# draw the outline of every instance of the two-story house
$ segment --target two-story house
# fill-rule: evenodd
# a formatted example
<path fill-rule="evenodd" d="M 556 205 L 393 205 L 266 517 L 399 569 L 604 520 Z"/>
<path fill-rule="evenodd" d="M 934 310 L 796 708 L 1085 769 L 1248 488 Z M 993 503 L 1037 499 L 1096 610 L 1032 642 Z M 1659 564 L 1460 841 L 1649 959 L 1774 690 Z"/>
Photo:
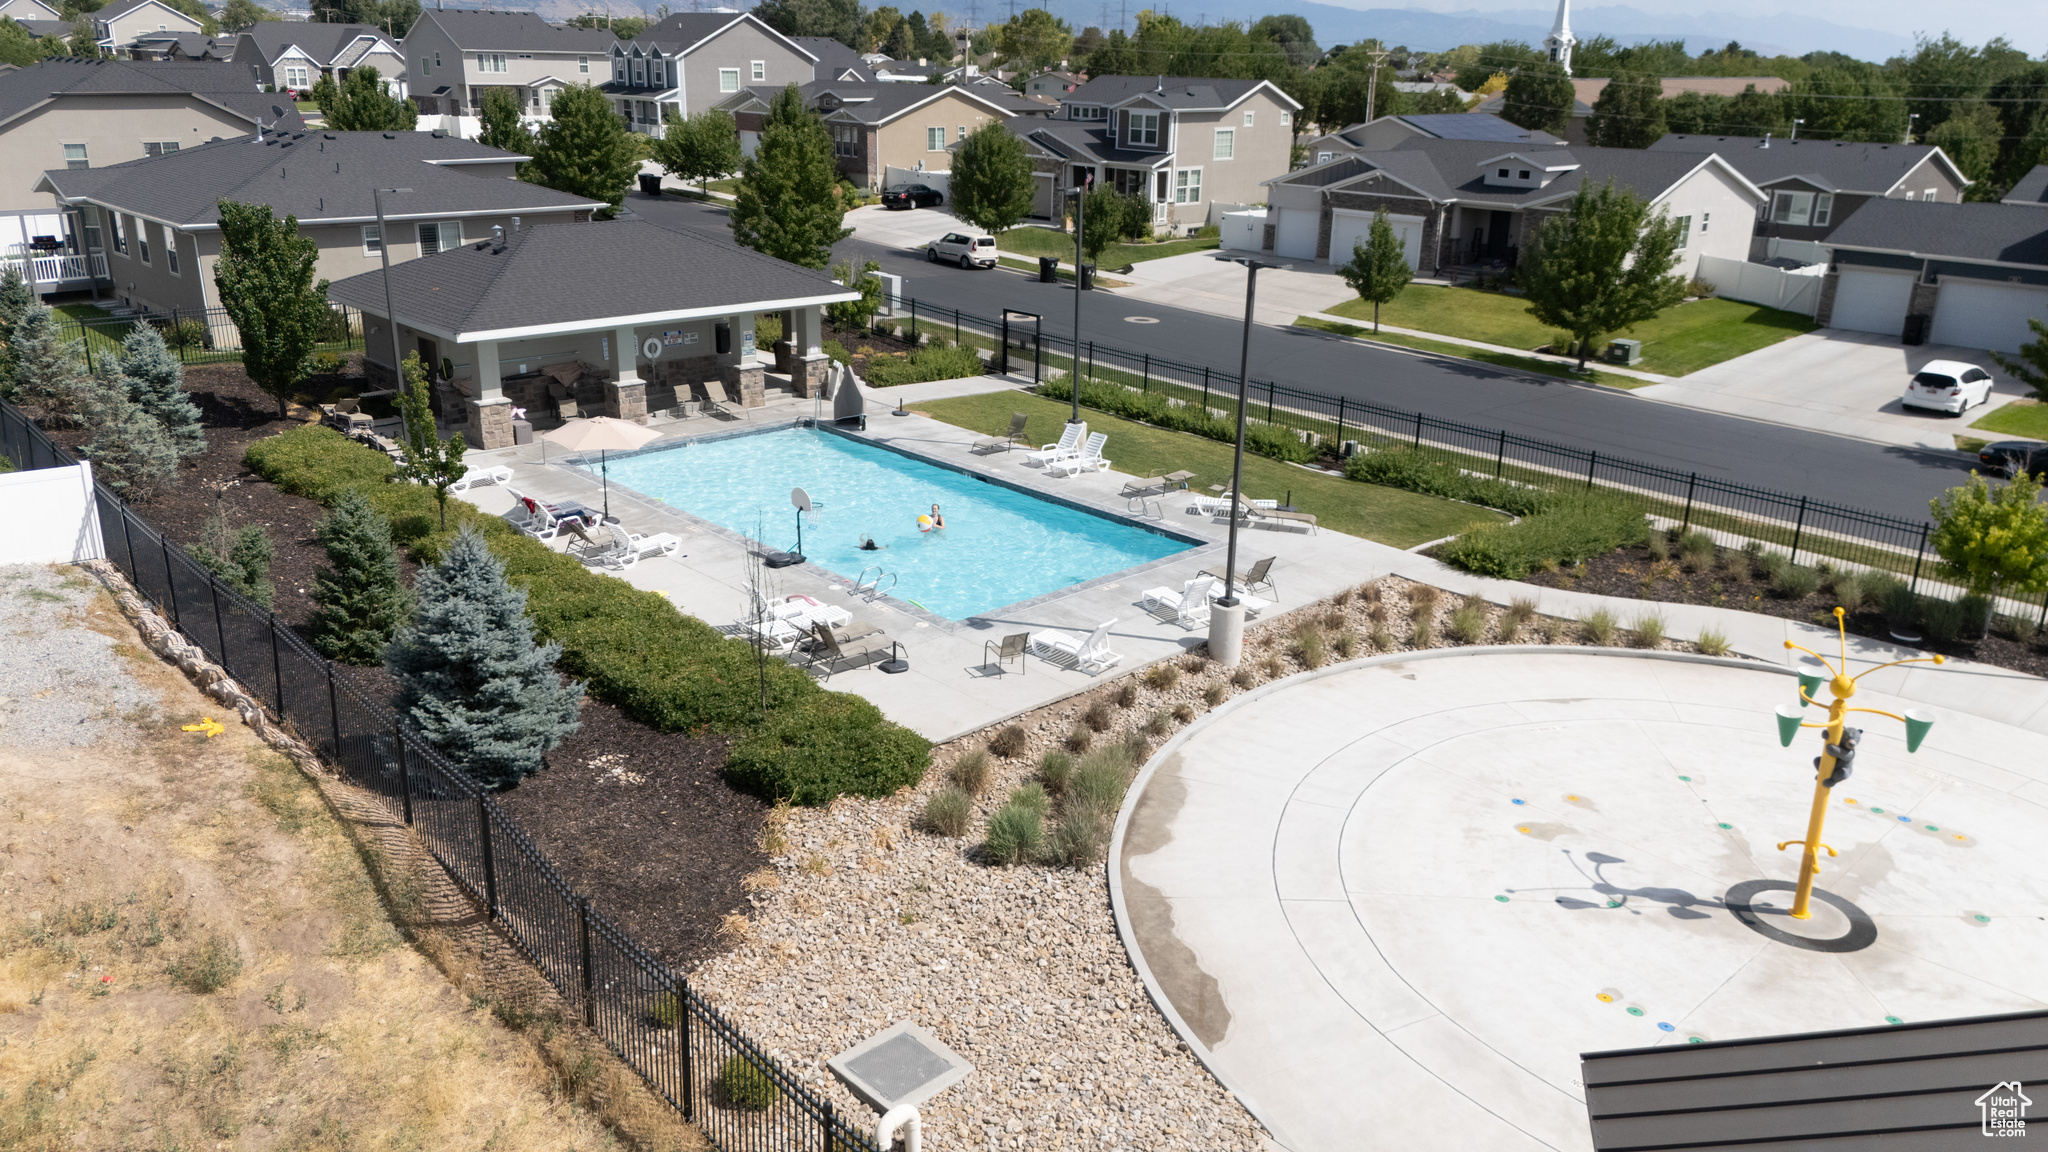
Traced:
<path fill-rule="evenodd" d="M 158 0 L 114 0 L 91 14 L 98 46 L 105 53 L 124 54 L 128 47 L 147 36 L 159 36 L 166 33 L 200 34 L 206 30 L 201 21 Z"/>
<path fill-rule="evenodd" d="M 839 83 L 870 84 L 876 82 L 873 72 L 860 53 L 838 41 L 827 37 L 793 37 L 792 41 L 816 58 L 814 80 Z"/>
<path fill-rule="evenodd" d="M 1566 143 L 1562 138 L 1539 130 L 1523 128 L 1496 115 L 1484 113 L 1389 115 L 1310 138 L 1303 146 L 1308 164 L 1322 164 L 1343 155 L 1387 150 L 1414 138 L 1488 140 L 1507 145 L 1545 145 Z"/>
<path fill-rule="evenodd" d="M 567 85 L 600 85 L 607 77 L 611 54 L 618 41 L 609 30 L 557 27 L 533 13 L 427 8 L 407 32 L 402 48 L 408 67 L 407 88 L 419 110 L 418 130 L 439 130 L 473 140 L 481 129 L 480 114 L 484 92 L 493 87 L 511 89 L 530 121 L 550 120 L 553 95 Z"/>
<path fill-rule="evenodd" d="M 0 0 L 0 16 L 19 21 L 57 21 L 62 19 L 62 14 L 57 5 L 47 3 L 43 0 Z"/>
<path fill-rule="evenodd" d="M 400 46 L 374 25 L 262 21 L 239 33 L 231 60 L 249 72 L 259 85 L 305 93 L 324 75 L 339 83 L 357 66 L 375 66 L 388 94 L 400 97 L 408 96 L 406 58 Z"/>
<path fill-rule="evenodd" d="M 645 29 L 633 42 L 614 44 L 609 63 L 611 77 L 600 86 L 614 101 L 631 130 L 659 137 L 667 112 L 686 118 L 721 103 L 751 85 L 810 84 L 816 77 L 817 55 L 747 12 L 679 12 Z"/>
<path fill-rule="evenodd" d="M 531 224 L 582 222 L 603 204 L 515 179 L 516 164 L 527 157 L 437 133 L 300 131 L 221 141 L 107 168 L 55 169 L 42 173 L 36 191 L 52 198 L 57 209 L 76 217 L 88 250 L 102 254 L 106 270 L 99 287 L 131 307 L 151 313 L 198 312 L 220 305 L 212 273 L 221 252 L 220 201 L 269 204 L 278 217 L 296 216 L 300 233 L 317 244 L 316 277 L 334 281 L 377 269 L 387 246 L 393 262 L 423 257 Z M 395 187 L 408 191 L 384 196 L 386 236 L 379 227 L 372 190 Z M 213 334 L 215 345 L 235 339 L 230 326 Z"/>
<path fill-rule="evenodd" d="M 1164 77 L 1101 76 L 1068 93 L 1051 117 L 1014 120 L 1011 128 L 1027 140 L 1039 178 L 1037 214 L 1054 219 L 1062 214 L 1058 191 L 1092 178 L 1152 204 L 1156 229 L 1186 234 L 1212 222 L 1219 211 L 1265 200 L 1265 182 L 1288 172 L 1296 116 L 1302 106 L 1269 81 Z"/>
<path fill-rule="evenodd" d="M 1035 97 L 1047 97 L 1057 101 L 1065 101 L 1086 82 L 1086 78 L 1077 74 L 1055 70 L 1049 70 L 1034 75 L 1025 81 L 1023 91 L 1025 95 Z"/>
<path fill-rule="evenodd" d="M 1019 115 L 1037 117 L 1049 109 L 1011 91 L 954 85 L 906 85 L 875 82 L 859 84 L 823 80 L 799 87 L 807 105 L 820 113 L 832 135 L 839 172 L 858 187 L 880 189 L 921 172 L 949 172 L 952 149 L 972 131 L 990 120 L 1006 122 Z M 750 156 L 770 104 L 783 88 L 764 84 L 749 88 L 717 105 L 734 116 L 744 152 Z"/>

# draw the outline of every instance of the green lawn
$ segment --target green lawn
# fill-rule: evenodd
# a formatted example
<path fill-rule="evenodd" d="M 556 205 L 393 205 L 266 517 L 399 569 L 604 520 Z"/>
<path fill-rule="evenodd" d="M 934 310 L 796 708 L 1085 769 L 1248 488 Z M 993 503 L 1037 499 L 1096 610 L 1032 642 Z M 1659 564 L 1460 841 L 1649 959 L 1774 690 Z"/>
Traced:
<path fill-rule="evenodd" d="M 1040 227 L 1023 227 L 1008 230 L 997 237 L 998 246 L 1004 250 L 1032 257 L 1047 256 L 1060 258 L 1064 264 L 1072 264 L 1076 244 L 1071 234 Z M 1200 238 L 1134 244 L 1116 243 L 1104 249 L 1096 263 L 1103 268 L 1114 268 L 1138 262 L 1220 247 L 1220 238 Z"/>
<path fill-rule="evenodd" d="M 1386 331 L 1374 333 L 1370 327 L 1339 324 L 1305 316 L 1297 318 L 1294 325 L 1354 337 L 1359 337 L 1482 362 L 1501 367 L 1536 373 L 1557 378 L 1589 383 L 1626 390 L 1647 386 L 1652 382 L 1595 370 L 1583 375 L 1572 371 L 1569 366 L 1535 358 L 1493 352 Z"/>
<path fill-rule="evenodd" d="M 61 319 L 85 321 L 111 317 L 112 313 L 97 306 L 85 303 L 70 303 L 53 306 L 52 310 Z"/>
<path fill-rule="evenodd" d="M 1248 453 L 1244 461 L 1244 490 L 1250 497 L 1286 500 L 1319 518 L 1319 526 L 1405 549 L 1453 534 L 1477 524 L 1505 519 L 1497 513 L 1420 494 L 1313 473 Z M 1135 475 L 1158 475 L 1177 470 L 1193 471 L 1192 492 L 1206 495 L 1211 484 L 1229 484 L 1232 452 L 1231 445 L 1135 422 L 1083 407 L 1091 431 L 1109 433 L 1105 450 L 1117 471 Z M 993 436 L 1007 430 L 1012 412 L 1028 412 L 1027 438 L 1039 444 L 1055 440 L 1070 411 L 1069 405 L 1021 392 L 1007 391 L 923 403 L 917 410 L 949 423 Z M 1256 531 L 1247 547 L 1258 550 Z"/>
<path fill-rule="evenodd" d="M 1642 370 L 1679 377 L 1816 328 L 1810 317 L 1735 301 L 1713 298 L 1676 306 L 1633 329 L 1615 334 L 1644 341 Z M 1529 315 L 1523 298 L 1466 288 L 1411 284 L 1394 300 L 1381 307 L 1381 323 L 1517 348 L 1532 350 L 1550 342 L 1552 331 Z M 1370 321 L 1373 305 L 1353 298 L 1325 310 L 1331 314 Z"/>
<path fill-rule="evenodd" d="M 1973 422 L 1970 427 L 2011 436 L 2048 440 L 2048 406 L 2030 398 L 2021 398 L 2010 402 Z"/>

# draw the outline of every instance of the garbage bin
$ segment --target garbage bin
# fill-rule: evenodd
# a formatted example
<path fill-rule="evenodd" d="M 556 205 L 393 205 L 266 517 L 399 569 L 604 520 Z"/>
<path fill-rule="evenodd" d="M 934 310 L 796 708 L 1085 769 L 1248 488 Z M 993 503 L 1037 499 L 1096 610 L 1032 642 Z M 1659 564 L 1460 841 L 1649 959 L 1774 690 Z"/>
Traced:
<path fill-rule="evenodd" d="M 661 192 L 661 178 L 659 174 L 649 173 L 642 173 L 638 177 L 640 191 L 649 196 L 659 196 Z"/>
<path fill-rule="evenodd" d="M 1911 314 L 1906 317 L 1902 337 L 1903 344 L 1914 346 L 1926 344 L 1932 316 L 1925 314 Z"/>
<path fill-rule="evenodd" d="M 1079 289 L 1084 290 L 1092 290 L 1096 270 L 1096 266 L 1092 264 L 1084 264 L 1079 266 Z"/>
<path fill-rule="evenodd" d="M 1058 258 L 1046 257 L 1041 256 L 1038 260 L 1039 272 L 1038 277 L 1040 283 L 1056 283 L 1057 279 L 1056 271 L 1059 263 Z"/>

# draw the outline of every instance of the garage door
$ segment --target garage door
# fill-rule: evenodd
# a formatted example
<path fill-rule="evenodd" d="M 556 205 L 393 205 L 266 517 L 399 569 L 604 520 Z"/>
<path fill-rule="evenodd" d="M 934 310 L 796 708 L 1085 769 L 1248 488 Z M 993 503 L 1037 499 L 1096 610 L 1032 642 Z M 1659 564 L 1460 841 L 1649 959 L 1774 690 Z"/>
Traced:
<path fill-rule="evenodd" d="M 1311 260 L 1315 258 L 1319 229 L 1318 212 L 1304 209 L 1279 209 L 1275 240 L 1275 253 L 1283 257 Z"/>
<path fill-rule="evenodd" d="M 1844 269 L 1839 275 L 1830 327 L 1901 337 L 1904 329 L 1904 319 L 1910 304 L 1910 296 L 1915 277 L 1909 273 L 1893 274 Z"/>
<path fill-rule="evenodd" d="M 2005 283 L 1987 282 L 1944 277 L 1941 283 L 1931 335 L 1932 343 L 2017 354 L 2021 345 L 2035 340 L 2027 322 L 2030 318 L 2048 322 L 2048 289 Z"/>
<path fill-rule="evenodd" d="M 1369 237 L 1374 214 L 1352 210 L 1334 210 L 1329 257 L 1333 264 L 1341 265 L 1350 261 L 1355 244 L 1364 244 Z M 1423 221 L 1421 217 L 1389 214 L 1389 224 L 1401 241 L 1406 262 L 1412 271 L 1417 266 Z"/>

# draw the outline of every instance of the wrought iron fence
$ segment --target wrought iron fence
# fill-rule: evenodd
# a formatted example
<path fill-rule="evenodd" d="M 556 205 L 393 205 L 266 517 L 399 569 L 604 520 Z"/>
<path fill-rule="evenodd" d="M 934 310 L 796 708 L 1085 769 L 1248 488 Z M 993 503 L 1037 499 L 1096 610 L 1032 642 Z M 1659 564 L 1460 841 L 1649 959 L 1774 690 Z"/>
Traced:
<path fill-rule="evenodd" d="M 321 655 L 272 614 L 227 586 L 103 485 L 95 495 L 108 559 L 196 645 L 284 721 L 347 781 L 377 795 L 560 994 L 562 1001 L 653 1089 L 727 1152 L 878 1152 L 869 1133 L 839 1115 L 831 1101 L 787 1070 L 574 889 L 489 792 L 422 739 L 392 709 L 362 689 L 351 674 Z M 0 452 L 21 469 L 66 466 L 76 461 L 15 407 L 0 401 Z"/>
<path fill-rule="evenodd" d="M 118 355 L 123 341 L 138 322 L 154 325 L 183 364 L 239 362 L 242 357 L 241 334 L 225 308 L 144 313 L 136 316 L 65 317 L 58 321 L 60 339 L 81 341 L 89 369 L 101 356 Z M 342 354 L 363 348 L 363 314 L 346 306 L 330 306 L 330 317 L 314 351 Z"/>

